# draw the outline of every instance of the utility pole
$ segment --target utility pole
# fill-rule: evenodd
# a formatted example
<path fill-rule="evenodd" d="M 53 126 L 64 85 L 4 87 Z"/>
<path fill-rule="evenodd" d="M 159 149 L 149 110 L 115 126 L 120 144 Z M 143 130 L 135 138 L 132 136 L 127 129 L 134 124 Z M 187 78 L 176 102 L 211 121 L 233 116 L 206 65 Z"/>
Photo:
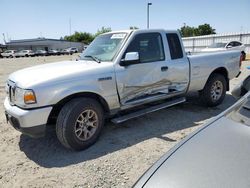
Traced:
<path fill-rule="evenodd" d="M 149 2 L 148 4 L 147 2 L 147 29 L 149 29 L 149 6 L 153 4 Z"/>
<path fill-rule="evenodd" d="M 5 34 L 3 33 L 2 32 L 3 38 L 3 40 L 6 45 L 6 43 Z"/>

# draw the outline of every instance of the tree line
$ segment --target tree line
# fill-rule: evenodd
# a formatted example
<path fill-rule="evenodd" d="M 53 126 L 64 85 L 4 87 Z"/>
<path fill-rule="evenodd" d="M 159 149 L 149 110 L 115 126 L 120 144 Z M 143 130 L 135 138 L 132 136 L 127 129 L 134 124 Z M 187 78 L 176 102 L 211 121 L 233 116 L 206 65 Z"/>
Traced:
<path fill-rule="evenodd" d="M 75 31 L 75 33 L 71 35 L 67 36 L 64 36 L 63 39 L 68 41 L 75 42 L 82 42 L 86 44 L 87 44 L 91 43 L 94 39 L 94 38 L 103 33 L 109 32 L 112 31 L 110 27 L 102 27 L 100 30 L 99 28 L 95 34 L 92 34 L 88 32 L 81 32 Z"/>
<path fill-rule="evenodd" d="M 200 25 L 197 27 L 192 27 L 185 24 L 179 29 L 178 30 L 180 33 L 182 37 L 203 36 L 202 35 L 216 34 L 216 30 L 210 26 L 211 25 L 206 23 L 202 25 Z M 71 35 L 67 36 L 64 36 L 63 39 L 68 41 L 75 42 L 82 42 L 86 44 L 87 44 L 91 43 L 94 39 L 96 37 L 101 34 L 112 31 L 113 30 L 109 27 L 102 27 L 100 30 L 99 28 L 95 34 L 92 34 L 88 32 L 81 32 L 75 31 L 75 33 Z M 139 29 L 138 27 L 134 26 L 130 26 L 129 29 Z"/>
<path fill-rule="evenodd" d="M 216 34 L 216 30 L 210 26 L 211 25 L 206 23 L 202 25 L 197 26 L 199 27 L 195 27 L 187 26 L 185 23 L 184 26 L 179 29 L 179 31 L 182 37 L 186 37 L 199 36 L 205 35 Z"/>

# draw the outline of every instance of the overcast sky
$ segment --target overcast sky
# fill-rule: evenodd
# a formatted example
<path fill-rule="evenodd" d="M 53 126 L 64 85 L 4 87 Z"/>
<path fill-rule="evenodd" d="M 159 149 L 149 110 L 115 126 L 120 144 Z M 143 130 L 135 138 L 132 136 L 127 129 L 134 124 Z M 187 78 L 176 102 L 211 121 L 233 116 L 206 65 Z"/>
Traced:
<path fill-rule="evenodd" d="M 131 26 L 136 26 L 140 28 L 146 28 L 146 9 L 148 0 L 128 0 L 124 1 L 116 0 L 107 0 L 103 1 L 99 0 L 0 0 L 0 43 L 3 43 L 3 32 L 7 40 L 22 39 L 42 37 L 59 39 L 62 36 L 69 35 L 70 30 L 69 21 L 71 18 L 71 32 L 78 31 L 85 31 L 93 33 L 103 26 L 110 27 L 114 30 L 127 29 Z M 222 33 L 246 31 L 250 31 L 250 0 L 187 0 L 151 0 L 152 4 L 150 7 L 150 28 L 179 29 L 185 23 L 190 26 L 197 26 L 201 24 L 207 23 L 216 29 L 216 33 Z"/>

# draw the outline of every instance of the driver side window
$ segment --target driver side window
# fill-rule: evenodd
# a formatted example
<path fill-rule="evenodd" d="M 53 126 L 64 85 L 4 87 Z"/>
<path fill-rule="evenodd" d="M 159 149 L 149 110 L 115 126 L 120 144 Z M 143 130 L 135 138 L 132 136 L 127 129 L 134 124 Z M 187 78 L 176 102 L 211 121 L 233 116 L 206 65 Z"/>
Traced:
<path fill-rule="evenodd" d="M 162 38 L 160 34 L 161 33 L 146 33 L 142 34 L 139 34 L 135 36 L 135 37 L 128 47 L 126 51 L 126 53 L 131 52 L 137 52 L 139 53 L 140 63 L 145 63 L 150 62 L 161 61 L 165 59 L 165 57 L 163 47 Z"/>

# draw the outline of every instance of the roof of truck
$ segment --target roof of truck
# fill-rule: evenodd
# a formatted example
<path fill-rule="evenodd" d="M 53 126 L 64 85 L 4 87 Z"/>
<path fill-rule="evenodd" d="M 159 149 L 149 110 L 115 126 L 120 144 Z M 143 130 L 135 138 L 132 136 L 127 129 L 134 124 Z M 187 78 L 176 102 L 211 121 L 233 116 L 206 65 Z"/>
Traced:
<path fill-rule="evenodd" d="M 147 31 L 156 32 L 165 32 L 169 33 L 173 32 L 175 33 L 179 31 L 175 30 L 171 30 L 159 29 L 133 29 L 131 30 L 121 30 L 113 31 L 106 33 L 102 33 L 105 34 L 120 33 L 130 33 L 135 31 L 142 32 L 149 32 Z"/>

